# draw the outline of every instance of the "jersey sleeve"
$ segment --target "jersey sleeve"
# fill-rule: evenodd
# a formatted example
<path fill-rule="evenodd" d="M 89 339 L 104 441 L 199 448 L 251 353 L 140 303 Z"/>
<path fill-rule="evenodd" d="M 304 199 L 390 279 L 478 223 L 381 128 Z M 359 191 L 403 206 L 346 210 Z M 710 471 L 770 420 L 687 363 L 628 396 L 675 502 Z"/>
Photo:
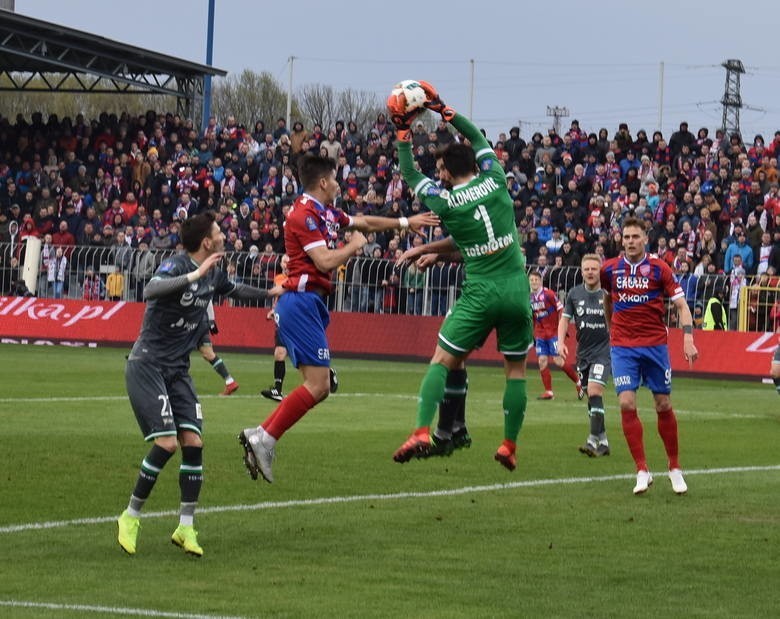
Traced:
<path fill-rule="evenodd" d="M 673 272 L 669 266 L 664 261 L 660 260 L 658 262 L 660 270 L 660 280 L 664 290 L 664 294 L 670 298 L 673 301 L 684 296 L 684 293 Z"/>
<path fill-rule="evenodd" d="M 600 276 L 601 286 L 607 293 L 611 293 L 612 289 L 612 283 L 611 279 L 612 265 L 609 261 L 602 266 L 600 272 Z"/>
<path fill-rule="evenodd" d="M 183 265 L 180 260 L 177 260 L 175 256 L 172 256 L 163 260 L 153 275 L 153 279 L 167 279 L 183 275 L 187 273 L 183 267 Z"/>
<path fill-rule="evenodd" d="M 348 215 L 343 211 L 339 209 L 333 209 L 333 211 L 336 215 L 337 219 L 337 222 L 341 228 L 353 227 L 355 223 L 354 218 Z"/>
<path fill-rule="evenodd" d="M 235 282 L 229 280 L 229 279 L 225 271 L 219 270 L 215 273 L 214 286 L 215 294 L 223 296 L 224 295 L 230 295 L 236 288 Z"/>
<path fill-rule="evenodd" d="M 296 216 L 289 218 L 286 222 L 286 233 L 288 231 L 297 238 L 302 249 L 306 252 L 315 247 L 320 246 L 324 246 L 328 243 L 323 236 L 319 228 L 319 223 L 316 214 L 308 209 L 304 209 L 296 213 Z"/>
<path fill-rule="evenodd" d="M 415 167 L 410 144 L 406 142 L 397 142 L 401 174 L 404 180 L 418 198 L 434 213 L 441 213 L 447 206 L 447 200 L 448 192 L 440 187 L 431 179 L 419 172 Z"/>
<path fill-rule="evenodd" d="M 555 293 L 551 289 L 546 289 L 547 304 L 552 308 L 552 312 L 556 313 L 559 312 L 563 309 L 563 305 Z"/>
<path fill-rule="evenodd" d="M 563 309 L 563 316 L 570 320 L 573 317 L 575 312 L 573 294 L 574 289 L 572 289 L 566 297 L 565 303 Z"/>

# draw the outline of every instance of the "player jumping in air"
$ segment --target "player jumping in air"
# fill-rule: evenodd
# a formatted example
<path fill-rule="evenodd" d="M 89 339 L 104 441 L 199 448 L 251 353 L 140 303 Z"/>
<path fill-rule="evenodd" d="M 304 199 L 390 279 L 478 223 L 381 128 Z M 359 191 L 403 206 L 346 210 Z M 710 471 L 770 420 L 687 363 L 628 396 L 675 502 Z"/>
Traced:
<path fill-rule="evenodd" d="M 415 169 L 412 153 L 410 127 L 419 110 L 407 111 L 392 94 L 387 104 L 397 132 L 397 140 L 402 176 L 423 203 L 440 216 L 464 259 L 467 276 L 460 296 L 440 328 L 437 345 L 419 392 L 416 429 L 392 456 L 396 462 L 405 462 L 430 449 L 433 445 L 430 429 L 438 405 L 444 396 L 448 373 L 459 368 L 472 350 L 482 344 L 491 330 L 496 330 L 499 351 L 503 354 L 506 380 L 503 402 L 504 422 L 504 439 L 495 454 L 495 459 L 510 471 L 516 468 L 516 440 L 523 422 L 527 399 L 525 371 L 527 353 L 532 343 L 532 323 L 528 280 L 525 274 L 525 261 L 518 241 L 513 204 L 506 188 L 505 174 L 488 142 L 476 126 L 444 104 L 435 89 L 429 83 L 421 82 L 426 94 L 425 107 L 439 114 L 470 141 L 470 145 L 453 143 L 437 154 L 436 167 L 444 187 L 440 187 Z"/>
<path fill-rule="evenodd" d="M 446 381 L 444 396 L 439 405 L 438 425 L 431 435 L 431 444 L 429 448 L 420 450 L 416 456 L 423 459 L 433 456 L 450 456 L 455 450 L 471 447 L 472 441 L 466 425 L 466 401 L 468 390 L 468 376 L 464 361 L 458 368 L 449 372 Z M 415 265 L 422 271 L 435 264 L 438 259 L 445 257 L 452 261 L 463 261 L 451 236 L 447 238 L 422 245 L 410 247 L 397 258 L 397 264 L 404 264 L 415 259 Z"/>
<path fill-rule="evenodd" d="M 645 456 L 642 424 L 637 412 L 636 393 L 641 384 L 646 384 L 653 394 L 657 416 L 657 427 L 667 454 L 670 481 L 675 494 L 687 493 L 687 486 L 680 468 L 678 449 L 678 428 L 670 397 L 672 372 L 668 349 L 668 332 L 665 322 L 665 297 L 669 297 L 677 312 L 678 321 L 683 331 L 683 351 L 685 359 L 692 365 L 699 355 L 693 340 L 693 321 L 684 294 L 668 264 L 659 258 L 646 253 L 647 236 L 643 222 L 631 216 L 622 223 L 622 241 L 625 255 L 606 261 L 601 269 L 601 285 L 608 294 L 605 298 L 605 313 L 610 329 L 613 380 L 619 400 L 623 432 L 636 466 L 637 477 L 633 492 L 638 495 L 646 492 L 653 481 Z"/>
<path fill-rule="evenodd" d="M 367 242 L 363 232 L 410 228 L 416 230 L 438 224 L 438 217 L 428 212 L 411 217 L 392 218 L 372 216 L 353 217 L 334 207 L 333 203 L 340 191 L 336 176 L 336 162 L 324 156 L 307 154 L 299 159 L 299 174 L 304 193 L 295 202 L 286 217 L 284 229 L 286 250 L 289 257 L 288 276 L 283 286 L 286 292 L 279 299 L 276 306 L 276 320 L 281 342 L 287 350 L 293 365 L 301 371 L 304 383 L 284 397 L 277 407 L 259 426 L 245 429 L 238 436 L 245 451 L 244 462 L 253 480 L 260 475 L 269 483 L 273 481 L 272 464 L 275 454 L 275 445 L 282 435 L 312 408 L 331 392 L 330 351 L 325 331 L 330 320 L 325 298 L 331 291 L 331 271 L 349 260 Z M 354 228 L 350 241 L 340 248 L 335 247 L 341 228 Z"/>

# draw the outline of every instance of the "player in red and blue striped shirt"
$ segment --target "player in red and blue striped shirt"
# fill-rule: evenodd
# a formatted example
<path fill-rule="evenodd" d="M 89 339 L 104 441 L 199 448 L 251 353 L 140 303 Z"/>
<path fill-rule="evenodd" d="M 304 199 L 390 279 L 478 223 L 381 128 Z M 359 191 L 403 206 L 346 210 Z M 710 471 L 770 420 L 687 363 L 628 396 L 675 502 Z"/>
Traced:
<path fill-rule="evenodd" d="M 620 404 L 623 432 L 637 469 L 637 482 L 633 490 L 636 495 L 645 492 L 653 480 L 647 466 L 643 442 L 643 427 L 637 414 L 636 393 L 641 384 L 647 385 L 654 397 L 659 432 L 668 457 L 669 475 L 674 491 L 681 495 L 688 490 L 679 466 L 677 424 L 670 397 L 672 373 L 667 344 L 668 332 L 664 319 L 665 311 L 665 297 L 669 297 L 677 311 L 678 320 L 684 332 L 684 357 L 692 364 L 699 355 L 693 341 L 692 317 L 683 292 L 668 265 L 657 257 L 646 253 L 647 237 L 643 222 L 631 217 L 624 220 L 622 234 L 624 255 L 605 262 L 601 270 L 601 285 L 609 294 L 605 299 L 605 312 L 610 323 L 611 351 L 613 379 Z"/>

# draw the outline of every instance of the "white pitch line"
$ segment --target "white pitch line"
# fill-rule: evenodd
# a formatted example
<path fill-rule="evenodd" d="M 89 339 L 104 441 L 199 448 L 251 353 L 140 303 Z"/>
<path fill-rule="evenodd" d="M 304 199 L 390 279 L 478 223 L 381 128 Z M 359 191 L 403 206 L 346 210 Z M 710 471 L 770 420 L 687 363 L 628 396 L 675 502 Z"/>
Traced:
<path fill-rule="evenodd" d="M 52 610 L 68 610 L 78 612 L 85 612 L 111 614 L 126 616 L 158 617 L 180 619 L 244 619 L 239 616 L 207 615 L 199 614 L 192 614 L 143 609 L 90 605 L 33 602 L 18 600 L 0 600 L 0 607 L 33 608 Z"/>
<path fill-rule="evenodd" d="M 198 509 L 198 515 L 230 512 L 253 511 L 350 503 L 365 501 L 384 501 L 462 495 L 476 493 L 556 485 L 569 485 L 635 479 L 634 473 L 596 477 L 560 478 L 542 479 L 428 491 L 325 497 L 284 501 L 205 507 Z M 112 523 L 116 521 L 117 515 L 9 525 L 0 527 L 0 534 L 18 533 L 33 530 L 61 528 L 70 526 Z M 734 473 L 780 471 L 780 465 L 733 467 L 709 469 L 686 470 L 684 475 L 714 475 Z M 170 511 L 145 512 L 143 518 L 155 518 L 177 516 L 179 511 Z"/>

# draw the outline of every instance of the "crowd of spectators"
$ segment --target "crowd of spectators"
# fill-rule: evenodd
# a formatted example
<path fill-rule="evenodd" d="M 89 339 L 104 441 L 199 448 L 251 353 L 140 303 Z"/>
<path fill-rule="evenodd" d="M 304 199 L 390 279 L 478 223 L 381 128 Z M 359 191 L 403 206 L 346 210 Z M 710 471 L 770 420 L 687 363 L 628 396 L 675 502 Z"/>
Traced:
<path fill-rule="evenodd" d="M 212 117 L 203 131 L 178 115 L 150 112 L 137 116 L 102 113 L 98 119 L 45 117 L 39 113 L 13 120 L 0 116 L 0 241 L 8 241 L 11 222 L 19 224 L 18 243 L 30 235 L 41 237 L 47 250 L 43 271 L 63 246 L 56 269 L 69 257 L 70 246 L 111 248 L 121 273 L 124 248 L 159 250 L 180 248 L 179 227 L 183 220 L 205 209 L 213 209 L 226 236 L 226 250 L 251 258 L 284 253 L 282 226 L 285 211 L 300 192 L 296 171 L 296 160 L 305 152 L 325 153 L 337 162 L 337 177 L 342 189 L 341 208 L 354 215 L 408 216 L 422 208 L 400 176 L 392 124 L 381 112 L 369 128 L 339 121 L 329 128 L 295 122 L 290 129 L 281 117 L 268 128 L 262 120 L 247 128 L 229 115 L 222 124 Z M 747 143 L 738 135 L 700 128 L 694 135 L 683 121 L 667 141 L 661 132 L 632 131 L 622 122 L 612 136 L 606 128 L 586 132 L 575 119 L 562 136 L 552 129 L 525 142 L 515 126 L 492 143 L 506 171 L 508 190 L 514 200 L 517 226 L 528 262 L 542 269 L 578 265 L 581 254 L 591 251 L 611 258 L 621 252 L 620 225 L 625 216 L 634 215 L 647 221 L 651 250 L 668 262 L 682 279 L 715 274 L 727 275 L 723 298 L 734 291 L 734 279 L 756 277 L 766 286 L 777 286 L 780 267 L 780 130 L 768 144 L 760 134 Z M 422 172 L 434 178 L 436 149 L 459 138 L 444 121 L 433 127 L 420 121 L 414 124 L 412 135 L 415 158 Z M 378 234 L 364 249 L 363 256 L 390 260 L 415 241 L 414 235 Z M 45 273 L 55 295 L 62 293 L 57 271 Z M 430 233 L 441 237 L 447 231 L 438 229 Z M 368 296 L 355 303 L 366 308 Z"/>

